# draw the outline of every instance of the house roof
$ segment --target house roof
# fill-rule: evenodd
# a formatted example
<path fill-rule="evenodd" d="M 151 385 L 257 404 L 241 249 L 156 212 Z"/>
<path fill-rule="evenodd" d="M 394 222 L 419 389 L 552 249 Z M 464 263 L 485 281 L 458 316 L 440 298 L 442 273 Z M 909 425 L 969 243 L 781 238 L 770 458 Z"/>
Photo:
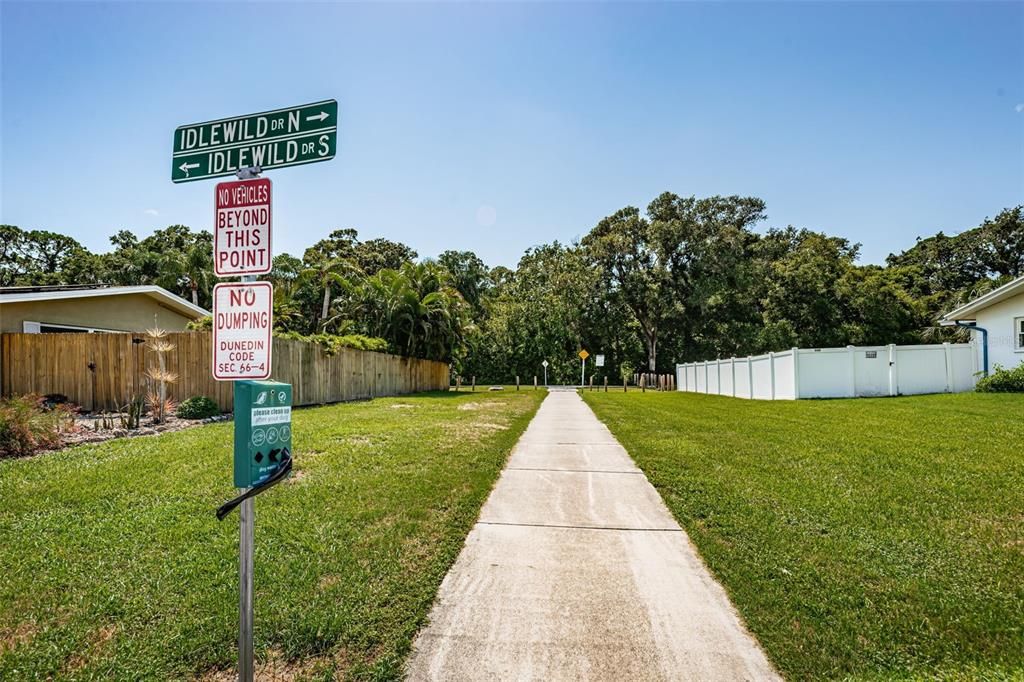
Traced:
<path fill-rule="evenodd" d="M 166 307 L 188 317 L 197 319 L 210 315 L 208 311 L 158 286 L 152 285 L 128 286 L 76 285 L 70 286 L 40 286 L 0 287 L 0 304 L 7 303 L 57 300 L 135 294 L 142 294 L 150 296 Z"/>
<path fill-rule="evenodd" d="M 945 314 L 941 320 L 952 321 L 975 320 L 977 312 L 995 304 L 1024 292 L 1024 275 L 971 301 Z"/>

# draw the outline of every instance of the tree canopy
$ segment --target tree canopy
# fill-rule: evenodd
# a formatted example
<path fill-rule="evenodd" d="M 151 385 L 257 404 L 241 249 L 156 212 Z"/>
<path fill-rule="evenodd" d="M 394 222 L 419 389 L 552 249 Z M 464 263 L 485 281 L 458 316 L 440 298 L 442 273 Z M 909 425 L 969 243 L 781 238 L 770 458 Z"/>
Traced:
<path fill-rule="evenodd" d="M 447 250 L 434 259 L 421 260 L 410 246 L 382 238 L 361 241 L 355 229 L 334 230 L 305 250 L 301 258 L 285 253 L 276 255 L 268 278 L 275 286 L 275 327 L 291 334 L 357 334 L 381 338 L 392 352 L 452 362 L 455 371 L 482 381 L 504 381 L 541 374 L 541 362 L 548 359 L 551 382 L 575 382 L 580 368 L 576 354 L 582 348 L 607 356 L 604 372 L 613 381 L 637 367 L 666 373 L 678 362 L 758 353 L 789 348 L 934 341 L 954 333 L 934 327 L 936 318 L 954 305 L 1024 273 L 1024 206 L 1011 207 L 954 236 L 939 232 L 888 258 L 884 266 L 857 264 L 859 245 L 818 231 L 790 226 L 756 231 L 767 217 L 764 201 L 754 197 L 687 197 L 663 192 L 643 210 L 626 206 L 602 219 L 576 244 L 551 243 L 528 248 L 515 268 L 489 267 L 472 251 Z M 108 253 L 92 253 L 75 239 L 57 232 L 0 225 L 0 286 L 74 284 L 158 285 L 209 309 L 213 284 L 210 233 L 174 224 L 141 239 L 127 229 L 114 233 Z"/>

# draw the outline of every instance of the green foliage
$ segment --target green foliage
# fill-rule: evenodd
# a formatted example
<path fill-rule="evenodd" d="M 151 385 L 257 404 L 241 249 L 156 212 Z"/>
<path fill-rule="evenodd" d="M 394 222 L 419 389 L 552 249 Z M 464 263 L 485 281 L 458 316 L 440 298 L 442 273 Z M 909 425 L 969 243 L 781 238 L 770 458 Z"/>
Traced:
<path fill-rule="evenodd" d="M 765 216 L 765 203 L 756 197 L 687 197 L 665 192 L 642 210 L 628 206 L 601 220 L 576 244 L 551 243 L 528 249 L 515 268 L 489 267 L 472 251 L 447 250 L 434 260 L 415 264 L 416 252 L 406 245 L 381 238 L 361 242 L 355 229 L 335 230 L 296 257 L 286 253 L 276 255 L 268 279 L 275 285 L 274 324 L 276 333 L 384 338 L 392 352 L 451 362 L 457 372 L 496 384 L 542 373 L 540 363 L 547 358 L 552 383 L 575 382 L 579 376 L 578 350 L 606 355 L 606 368 L 589 368 L 597 381 L 621 376 L 620 365 L 669 373 L 676 362 L 761 353 L 796 346 L 812 347 L 958 340 L 963 331 L 936 326 L 935 319 L 952 308 L 1024 272 L 1024 206 L 1007 208 L 978 226 L 951 237 L 940 233 L 888 258 L 886 267 L 857 264 L 859 245 L 824 233 L 792 227 L 754 232 Z M 96 256 L 67 236 L 0 224 L 0 285 L 72 283 L 157 284 L 209 308 L 213 281 L 209 234 L 175 224 L 142 239 L 123 229 L 111 238 L 114 251 Z M 210 329 L 209 319 L 190 324 L 191 329 Z"/>
<path fill-rule="evenodd" d="M 18 457 L 32 454 L 42 449 L 53 448 L 59 446 L 61 429 L 69 414 L 61 405 L 49 410 L 44 407 L 44 399 L 34 394 L 0 400 L 0 459 L 7 457 Z"/>
<path fill-rule="evenodd" d="M 332 355 L 342 348 L 349 348 L 360 350 L 378 352 L 387 352 L 389 343 L 384 339 L 355 334 L 345 335 L 321 334 L 304 335 L 297 332 L 274 333 L 279 338 L 316 343 L 323 346 L 328 355 Z"/>
<path fill-rule="evenodd" d="M 186 330 L 191 331 L 212 331 L 212 316 L 203 316 L 205 317 L 190 321 L 186 325 Z"/>
<path fill-rule="evenodd" d="M 392 352 L 410 357 L 419 357 L 447 361 L 457 358 L 465 347 L 465 337 L 471 326 L 465 301 L 451 285 L 447 271 L 431 262 L 416 264 L 406 263 L 398 270 L 385 269 L 365 279 L 355 293 L 359 318 L 367 333 L 386 339 Z"/>
<path fill-rule="evenodd" d="M 205 396 L 193 396 L 181 402 L 177 407 L 176 414 L 179 418 L 186 419 L 203 419 L 218 415 L 220 410 L 216 402 L 210 398 Z"/>
<path fill-rule="evenodd" d="M 1024 363 L 1014 368 L 1009 369 L 997 366 L 989 376 L 979 379 L 976 385 L 976 391 L 994 393 L 1024 393 Z"/>

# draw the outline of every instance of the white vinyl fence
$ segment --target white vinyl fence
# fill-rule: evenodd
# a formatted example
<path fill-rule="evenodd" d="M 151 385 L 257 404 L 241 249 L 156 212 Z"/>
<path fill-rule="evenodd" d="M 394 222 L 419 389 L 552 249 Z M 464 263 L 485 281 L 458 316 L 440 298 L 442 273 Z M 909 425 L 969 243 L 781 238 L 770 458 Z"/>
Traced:
<path fill-rule="evenodd" d="M 677 390 L 754 399 L 786 399 L 870 397 L 969 391 L 975 386 L 977 357 L 972 344 L 942 344 L 924 345 L 797 349 L 764 355 L 675 365 Z"/>

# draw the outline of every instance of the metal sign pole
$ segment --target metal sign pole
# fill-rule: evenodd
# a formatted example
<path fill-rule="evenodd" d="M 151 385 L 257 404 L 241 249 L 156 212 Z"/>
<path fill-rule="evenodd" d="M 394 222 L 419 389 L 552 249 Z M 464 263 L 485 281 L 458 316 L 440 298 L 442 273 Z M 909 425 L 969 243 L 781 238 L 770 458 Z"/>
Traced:
<path fill-rule="evenodd" d="M 239 655 L 238 678 L 240 682 L 253 682 L 253 573 L 254 551 L 254 523 L 255 519 L 254 498 L 248 498 L 241 503 L 240 510 L 239 577 L 240 586 L 239 599 Z M 242 282 L 255 282 L 257 278 L 254 274 L 240 277 Z"/>
<path fill-rule="evenodd" d="M 253 678 L 253 590 L 254 498 L 248 498 L 240 504 L 240 552 L 239 569 L 240 587 L 239 616 L 239 682 L 252 682 Z"/>

